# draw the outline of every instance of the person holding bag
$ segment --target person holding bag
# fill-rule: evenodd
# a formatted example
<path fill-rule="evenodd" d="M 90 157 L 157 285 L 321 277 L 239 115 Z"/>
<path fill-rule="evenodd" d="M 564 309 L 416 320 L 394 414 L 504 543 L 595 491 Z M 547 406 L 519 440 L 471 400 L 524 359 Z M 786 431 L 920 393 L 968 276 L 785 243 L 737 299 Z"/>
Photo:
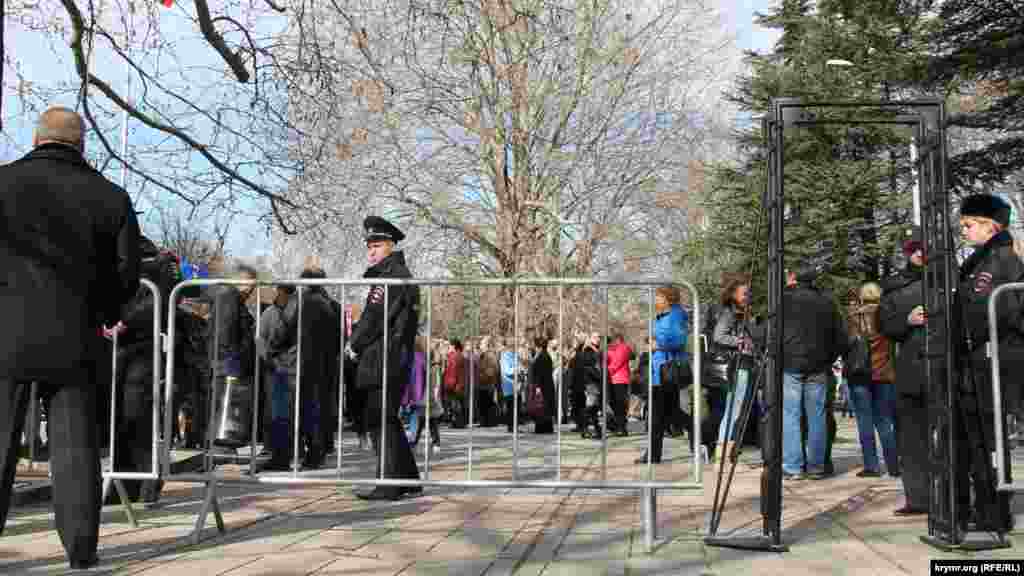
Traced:
<path fill-rule="evenodd" d="M 895 478 L 901 476 L 894 424 L 896 399 L 895 380 L 895 368 L 890 352 L 890 340 L 879 331 L 881 322 L 879 308 L 882 292 L 881 287 L 872 281 L 862 286 L 850 314 L 850 345 L 844 369 L 855 414 L 864 461 L 864 468 L 857 477 L 879 477 L 880 473 L 875 441 L 875 431 L 877 430 L 889 475 Z"/>
<path fill-rule="evenodd" d="M 720 423 L 718 433 L 718 442 L 715 452 L 715 460 L 719 461 L 723 454 L 727 457 L 731 455 L 736 441 L 743 438 L 737 438 L 737 427 L 744 400 L 748 396 L 753 364 L 753 341 L 748 320 L 750 285 L 744 277 L 735 277 L 724 283 L 720 301 L 722 306 L 716 320 L 712 340 L 712 345 L 717 354 L 719 364 L 724 365 L 727 396 L 725 403 L 725 413 Z M 715 367 L 716 374 L 720 375 L 721 367 Z"/>
<path fill-rule="evenodd" d="M 652 371 L 652 393 L 649 401 L 652 433 L 651 454 L 645 453 L 634 462 L 640 464 L 647 463 L 649 459 L 655 463 L 661 463 L 664 428 L 664 415 L 667 401 L 678 403 L 678 398 L 665 398 L 662 384 L 672 371 L 662 368 L 669 366 L 675 361 L 685 362 L 689 359 L 686 349 L 689 321 L 687 313 L 679 304 L 681 298 L 679 289 L 674 286 L 662 286 L 655 290 L 655 310 L 656 318 L 651 330 L 654 335 L 654 348 L 651 355 Z"/>

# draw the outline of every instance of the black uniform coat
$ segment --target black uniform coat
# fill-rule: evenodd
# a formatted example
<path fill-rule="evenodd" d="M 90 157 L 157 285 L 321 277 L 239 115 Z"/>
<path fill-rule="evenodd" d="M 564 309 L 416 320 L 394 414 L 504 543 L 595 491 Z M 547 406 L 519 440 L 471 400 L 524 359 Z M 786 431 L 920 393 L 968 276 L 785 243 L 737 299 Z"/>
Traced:
<path fill-rule="evenodd" d="M 1024 281 L 1024 263 L 1014 251 L 1011 236 L 1005 231 L 996 235 L 983 246 L 978 248 L 961 266 L 957 297 L 959 308 L 958 320 L 962 323 L 961 371 L 964 375 L 963 386 L 975 388 L 980 405 L 979 410 L 993 412 L 991 378 L 991 370 L 986 349 L 989 340 L 988 303 L 992 291 L 1002 284 Z M 1000 371 L 1004 412 L 1018 409 L 1022 397 L 1019 376 L 1024 370 L 1024 291 L 1011 291 L 1000 296 L 997 306 L 997 319 Z"/>
<path fill-rule="evenodd" d="M 64 145 L 48 144 L 38 147 L 24 157 L 0 169 L 0 307 L 4 312 L 5 329 L 0 337 L 0 374 L 12 379 L 58 381 L 72 374 L 77 377 L 82 366 L 93 361 L 99 347 L 98 328 L 103 324 L 112 325 L 119 320 L 121 306 L 134 297 L 139 281 L 139 229 L 129 195 L 88 165 L 78 150 Z"/>
<path fill-rule="evenodd" d="M 408 367 L 411 362 L 418 323 L 419 289 L 415 286 L 389 286 L 388 291 L 388 346 L 387 361 L 388 383 L 387 392 L 389 404 L 397 407 L 402 389 L 408 381 L 409 375 Z M 362 389 L 380 389 L 383 383 L 382 360 L 384 353 L 383 333 L 384 329 L 384 307 L 385 289 L 380 285 L 370 286 L 363 313 L 354 327 L 350 342 L 351 349 L 358 355 L 357 386 Z M 396 251 L 366 271 L 363 278 L 411 278 L 411 274 L 406 265 L 403 252 Z M 379 422 L 379 414 L 369 414 L 372 422 Z"/>

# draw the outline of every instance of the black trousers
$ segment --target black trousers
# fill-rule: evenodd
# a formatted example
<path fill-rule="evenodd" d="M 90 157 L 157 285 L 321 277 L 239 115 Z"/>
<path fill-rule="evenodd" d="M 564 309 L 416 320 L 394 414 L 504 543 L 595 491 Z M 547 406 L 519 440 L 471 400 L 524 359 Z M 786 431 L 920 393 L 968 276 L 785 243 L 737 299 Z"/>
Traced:
<path fill-rule="evenodd" d="M 628 421 L 627 414 L 629 390 L 629 386 L 625 384 L 611 384 L 609 387 L 610 391 L 612 408 L 615 414 L 617 430 L 622 431 L 628 430 Z"/>
<path fill-rule="evenodd" d="M 417 464 L 398 414 L 401 399 L 399 394 L 389 390 L 388 399 L 388 406 L 383 424 L 386 428 L 385 446 L 381 443 L 382 429 L 381 423 L 382 389 L 366 390 L 366 409 L 364 413 L 364 419 L 372 436 L 376 454 L 376 465 L 375 476 L 381 477 L 381 450 L 384 450 L 384 478 L 393 479 L 419 479 L 420 477 Z M 393 486 L 381 487 L 374 489 L 385 493 L 398 494 L 403 490 L 399 487 Z"/>
<path fill-rule="evenodd" d="M 649 404 L 649 413 L 652 420 L 651 424 L 652 428 L 652 437 L 650 458 L 656 463 L 661 462 L 662 458 L 665 422 L 666 402 L 665 394 L 662 386 L 653 386 L 653 395 Z"/>
<path fill-rule="evenodd" d="M 153 442 L 152 428 L 153 420 L 153 365 L 151 344 L 130 349 L 125 349 L 118 359 L 118 381 L 116 415 L 116 445 L 115 470 L 122 472 L 150 472 L 152 468 Z M 124 480 L 123 483 L 130 498 L 137 499 L 144 484 L 152 488 L 159 481 L 151 480 Z"/>
<path fill-rule="evenodd" d="M 578 430 L 584 430 L 587 425 L 586 403 L 585 388 L 584 383 L 577 378 L 574 378 L 571 389 L 572 416 Z"/>
<path fill-rule="evenodd" d="M 515 395 L 509 395 L 503 397 L 504 412 L 507 429 L 509 433 L 513 432 L 513 422 L 515 414 L 514 411 L 515 407 L 513 403 L 517 400 Z"/>
<path fill-rule="evenodd" d="M 960 399 L 956 425 L 957 433 L 961 440 L 958 444 L 958 460 L 956 473 L 958 478 L 958 504 L 961 529 L 966 530 L 970 510 L 974 510 L 974 518 L 978 530 L 1008 533 L 1013 523 L 1010 508 L 1010 494 L 996 491 L 997 472 L 990 456 L 995 449 L 994 436 L 994 413 L 986 408 L 988 404 L 980 406 L 975 397 L 964 394 Z M 1009 463 L 1009 447 L 1004 443 L 1004 456 Z M 971 487 L 974 495 L 973 507 L 971 501 Z M 1009 469 L 1005 481 L 1010 481 Z"/>
<path fill-rule="evenodd" d="M 87 561 L 96 555 L 101 505 L 99 431 L 96 415 L 98 403 L 92 375 L 86 369 L 77 381 L 39 383 L 40 394 L 50 395 L 50 409 L 48 422 L 50 467 L 53 478 L 53 504 L 56 526 L 69 560 Z M 18 451 L 29 399 L 31 382 L 17 381 L 0 377 L 0 452 L 3 474 L 0 490 L 0 533 L 5 524 L 18 460 Z"/>
<path fill-rule="evenodd" d="M 900 395 L 897 410 L 902 422 L 897 437 L 898 449 L 901 460 L 902 481 L 908 506 L 919 510 L 929 510 L 929 481 L 928 432 L 929 422 L 927 405 L 924 399 L 918 396 Z"/>
<path fill-rule="evenodd" d="M 483 427 L 490 427 L 496 425 L 496 412 L 494 400 L 494 390 L 489 388 L 485 390 L 477 390 L 478 401 L 477 406 L 479 410 L 477 414 L 478 419 Z"/>

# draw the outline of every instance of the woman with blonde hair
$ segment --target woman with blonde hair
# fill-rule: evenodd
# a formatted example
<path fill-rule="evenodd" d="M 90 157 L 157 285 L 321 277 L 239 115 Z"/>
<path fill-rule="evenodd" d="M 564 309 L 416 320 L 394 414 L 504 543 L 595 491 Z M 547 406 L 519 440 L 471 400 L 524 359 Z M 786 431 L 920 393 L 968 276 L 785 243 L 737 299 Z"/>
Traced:
<path fill-rule="evenodd" d="M 880 331 L 881 321 L 879 307 L 883 289 L 877 283 L 869 282 L 861 287 L 850 311 L 850 348 L 844 368 L 858 429 L 865 469 L 858 473 L 858 477 L 880 477 L 879 464 L 874 434 L 878 433 L 887 470 L 891 477 L 900 477 L 900 469 L 895 430 L 896 393 L 895 384 L 895 367 L 890 351 L 890 339 Z"/>
<path fill-rule="evenodd" d="M 997 310 L 998 343 L 991 343 L 988 310 L 991 293 L 1001 285 L 1024 280 L 1024 264 L 1014 249 L 1013 239 L 1008 230 L 1012 209 L 1003 199 L 996 196 L 980 194 L 964 198 L 960 206 L 961 238 L 975 250 L 961 265 L 956 300 L 960 333 L 955 335 L 960 356 L 958 364 L 961 368 L 956 436 L 961 439 L 956 473 L 958 478 L 961 529 L 966 529 L 966 520 L 972 511 L 979 531 L 990 531 L 1005 534 L 1012 526 L 1008 494 L 995 491 L 996 472 L 993 468 L 991 454 L 995 447 L 994 429 L 996 417 L 1005 422 L 1007 412 L 1016 411 L 1023 399 L 1018 376 L 1024 368 L 1024 329 L 1020 320 L 1024 315 L 1024 292 L 1012 291 L 999 296 Z M 1003 414 L 994 412 L 991 354 L 993 344 L 998 347 Z M 1009 459 L 1008 444 L 1004 442 L 1004 457 Z M 1008 470 L 1004 482 L 1011 481 Z M 972 507 L 971 487 L 975 495 Z"/>

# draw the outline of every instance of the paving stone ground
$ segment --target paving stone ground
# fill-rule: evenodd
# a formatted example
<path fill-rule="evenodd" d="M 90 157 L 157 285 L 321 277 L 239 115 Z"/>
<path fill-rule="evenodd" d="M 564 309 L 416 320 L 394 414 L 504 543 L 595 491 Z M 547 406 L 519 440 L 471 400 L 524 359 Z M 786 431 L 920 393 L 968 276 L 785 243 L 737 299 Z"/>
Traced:
<path fill-rule="evenodd" d="M 189 542 L 203 499 L 203 486 L 169 482 L 159 506 L 138 510 L 139 526 L 133 529 L 119 506 L 105 507 L 100 540 L 100 565 L 90 571 L 73 573 L 206 576 L 361 575 L 626 575 L 683 574 L 706 575 L 927 574 L 929 558 L 963 558 L 957 554 L 939 552 L 918 541 L 927 531 L 926 518 L 899 519 L 890 513 L 904 503 L 898 479 L 857 479 L 861 459 L 851 420 L 842 419 L 835 454 L 838 475 L 828 480 L 787 483 L 784 487 L 784 533 L 789 552 L 778 554 L 709 547 L 702 542 L 713 495 L 716 469 L 704 466 L 705 488 L 699 491 L 658 491 L 658 537 L 652 551 L 645 550 L 639 496 L 633 491 L 427 488 L 424 496 L 392 503 L 367 503 L 356 498 L 350 486 L 225 485 L 217 488 L 227 532 L 219 534 L 210 516 L 196 546 Z M 13 509 L 0 542 L 0 574 L 63 574 L 69 571 L 48 507 L 35 505 Z M 749 465 L 758 458 L 749 447 L 738 468 L 719 534 L 752 535 L 760 532 L 759 491 L 760 471 Z M 512 478 L 512 441 L 503 428 L 474 429 L 473 478 Z M 563 479 L 601 478 L 602 443 L 570 434 L 565 426 L 562 438 L 562 475 Z M 555 436 L 534 436 L 526 426 L 520 436 L 520 478 L 555 478 L 557 458 Z M 646 468 L 633 465 L 644 444 L 636 423 L 633 436 L 608 440 L 607 477 L 614 480 L 643 479 Z M 442 430 L 443 449 L 431 466 L 432 479 L 465 479 L 469 430 Z M 666 439 L 667 462 L 656 467 L 656 479 L 690 480 L 692 471 L 685 439 Z M 372 475 L 370 454 L 359 451 L 354 438 L 345 438 L 342 467 L 345 478 Z M 1024 534 L 1012 534 L 1014 548 L 978 553 L 974 557 L 1024 558 Z M 225 474 L 244 473 L 242 466 L 222 465 Z"/>

